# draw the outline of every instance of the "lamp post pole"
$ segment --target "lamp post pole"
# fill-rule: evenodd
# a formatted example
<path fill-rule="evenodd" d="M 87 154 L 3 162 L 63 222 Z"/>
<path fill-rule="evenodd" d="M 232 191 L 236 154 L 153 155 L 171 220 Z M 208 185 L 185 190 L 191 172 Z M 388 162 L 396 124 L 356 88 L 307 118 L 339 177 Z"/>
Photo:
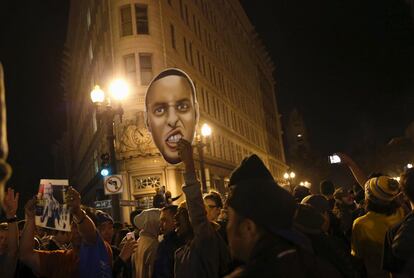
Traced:
<path fill-rule="evenodd" d="M 199 134 L 196 136 L 197 140 L 196 145 L 199 157 L 200 168 L 202 189 L 203 193 L 207 193 L 207 184 L 205 172 L 204 150 L 203 148 L 207 146 L 209 146 L 209 142 L 207 140 L 211 135 L 212 131 L 211 127 L 207 124 L 205 122 L 201 128 L 201 135 Z"/>
<path fill-rule="evenodd" d="M 200 167 L 201 177 L 202 189 L 203 193 L 207 193 L 207 187 L 205 171 L 204 153 L 203 149 L 205 145 L 204 143 L 200 142 L 198 142 L 197 145 L 197 149 L 199 156 Z"/>
<path fill-rule="evenodd" d="M 113 127 L 115 114 L 110 106 L 107 106 L 105 112 L 105 116 L 106 132 L 110 157 L 110 165 L 112 174 L 117 174 L 117 167 L 115 149 L 115 137 Z M 119 201 L 119 194 L 112 194 L 111 197 L 112 212 L 112 216 L 116 222 L 121 220 Z"/>
<path fill-rule="evenodd" d="M 118 114 L 122 122 L 123 110 L 120 103 L 118 108 L 114 109 L 111 103 L 111 98 L 105 94 L 104 90 L 101 90 L 99 86 L 95 86 L 91 93 L 91 99 L 95 106 L 96 112 L 101 118 L 105 126 L 105 130 L 106 134 L 109 152 L 110 173 L 112 175 L 117 174 L 117 168 L 115 148 L 114 121 L 115 116 Z M 112 96 L 116 101 L 120 101 L 123 99 L 125 99 L 128 93 L 128 86 L 123 80 L 119 79 L 113 81 L 110 86 L 109 89 Z M 121 216 L 119 203 L 119 194 L 112 194 L 111 198 L 112 208 L 112 216 L 115 221 L 121 221 Z M 101 110 L 102 106 L 105 102 L 106 104 L 105 108 Z M 108 174 L 107 170 L 105 176 Z"/>

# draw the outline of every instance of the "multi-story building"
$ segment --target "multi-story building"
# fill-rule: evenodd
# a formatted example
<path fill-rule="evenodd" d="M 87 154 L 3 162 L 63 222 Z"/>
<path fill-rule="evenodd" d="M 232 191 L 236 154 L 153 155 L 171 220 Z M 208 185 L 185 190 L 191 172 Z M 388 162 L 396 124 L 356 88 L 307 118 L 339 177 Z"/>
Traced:
<path fill-rule="evenodd" d="M 201 115 L 199 124 L 208 123 L 214 131 L 205 155 L 207 186 L 224 192 L 229 175 L 236 165 L 248 154 L 256 153 L 263 159 L 277 180 L 281 180 L 286 167 L 272 73 L 274 67 L 238 0 L 151 0 L 72 0 L 66 46 L 67 50 L 65 77 L 63 81 L 68 103 L 69 176 L 82 192 L 86 201 L 90 202 L 102 197 L 102 183 L 99 173 L 100 155 L 108 150 L 104 127 L 96 118 L 96 112 L 88 96 L 96 83 L 104 88 L 113 77 L 125 77 L 130 83 L 130 96 L 123 104 L 124 114 L 122 122 L 116 119 L 114 125 L 117 168 L 124 177 L 126 188 L 121 199 L 137 199 L 154 194 L 154 188 L 163 185 L 175 196 L 181 194 L 182 172 L 180 166 L 168 165 L 160 155 L 145 127 L 143 115 L 145 90 L 153 76 L 167 67 L 178 67 L 187 72 L 195 82 Z"/>

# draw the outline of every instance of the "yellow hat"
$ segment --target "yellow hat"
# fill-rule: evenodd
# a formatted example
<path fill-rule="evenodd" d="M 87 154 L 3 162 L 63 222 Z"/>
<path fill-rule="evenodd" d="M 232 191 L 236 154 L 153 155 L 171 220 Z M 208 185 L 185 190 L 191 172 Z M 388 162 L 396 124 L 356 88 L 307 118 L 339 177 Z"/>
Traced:
<path fill-rule="evenodd" d="M 370 178 L 365 184 L 365 189 L 366 197 L 374 201 L 390 202 L 399 194 L 400 190 L 398 181 L 389 177 L 385 176 L 379 176 L 381 177 Z"/>

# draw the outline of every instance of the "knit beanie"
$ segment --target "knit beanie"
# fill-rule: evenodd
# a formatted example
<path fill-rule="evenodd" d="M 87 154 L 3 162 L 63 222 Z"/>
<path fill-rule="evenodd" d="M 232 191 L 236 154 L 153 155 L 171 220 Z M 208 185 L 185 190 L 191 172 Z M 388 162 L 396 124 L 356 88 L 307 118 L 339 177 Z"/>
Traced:
<path fill-rule="evenodd" d="M 365 184 L 365 192 L 366 198 L 374 202 L 379 203 L 389 203 L 399 194 L 400 190 L 398 181 L 389 177 L 385 176 L 381 176 L 379 177 L 375 177 L 368 180 Z"/>
<path fill-rule="evenodd" d="M 272 175 L 257 155 L 254 154 L 250 156 L 243 159 L 241 163 L 232 173 L 229 181 L 229 185 L 234 185 L 241 181 L 253 179 L 257 179 L 266 180 L 274 182 L 273 176 Z"/>
<path fill-rule="evenodd" d="M 292 227 L 293 217 L 296 207 L 295 199 L 284 189 L 276 183 L 269 171 L 257 155 L 252 155 L 243 160 L 230 177 L 230 184 L 232 188 L 228 201 L 229 206 L 231 207 L 240 215 L 250 219 L 271 233 L 283 236 L 283 230 L 287 230 Z"/>

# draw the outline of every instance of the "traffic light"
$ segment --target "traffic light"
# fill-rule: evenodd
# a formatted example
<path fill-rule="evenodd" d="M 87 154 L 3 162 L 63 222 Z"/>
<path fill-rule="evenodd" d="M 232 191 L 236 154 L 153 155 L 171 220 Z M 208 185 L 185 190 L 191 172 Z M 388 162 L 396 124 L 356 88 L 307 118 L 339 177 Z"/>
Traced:
<path fill-rule="evenodd" d="M 111 171 L 110 162 L 110 157 L 109 153 L 103 153 L 101 156 L 101 170 L 100 172 L 101 176 L 105 177 L 109 175 Z"/>

